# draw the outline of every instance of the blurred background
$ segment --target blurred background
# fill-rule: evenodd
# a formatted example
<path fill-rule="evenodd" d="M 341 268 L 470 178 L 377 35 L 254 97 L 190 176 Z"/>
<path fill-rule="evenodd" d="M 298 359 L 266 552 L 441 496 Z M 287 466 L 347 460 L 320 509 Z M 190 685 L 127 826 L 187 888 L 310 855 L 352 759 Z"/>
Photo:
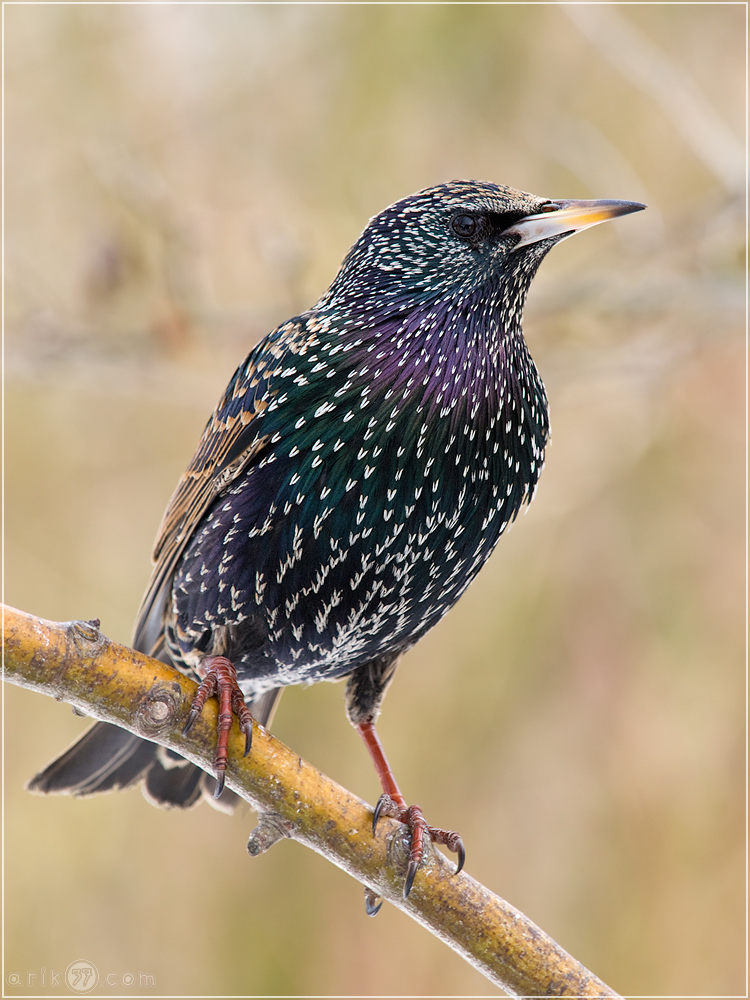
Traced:
<path fill-rule="evenodd" d="M 380 731 L 406 795 L 436 824 L 462 831 L 471 874 L 513 903 L 620 993 L 643 995 L 736 995 L 744 990 L 744 231 L 745 11 L 743 5 L 260 6 L 255 5 L 6 5 L 5 18 L 6 602 L 49 620 L 100 618 L 105 635 L 128 643 L 162 510 L 227 379 L 253 344 L 272 327 L 317 300 L 370 216 L 414 190 L 453 178 L 492 179 L 548 197 L 640 199 L 649 211 L 581 235 L 552 252 L 531 289 L 524 329 L 551 396 L 553 440 L 537 497 L 455 610 L 407 657 L 387 698 Z M 136 791 L 84 800 L 32 797 L 22 784 L 87 726 L 63 704 L 9 686 L 5 694 L 5 987 L 7 995 L 47 994 L 41 977 L 83 958 L 98 966 L 104 995 L 497 995 L 490 983 L 392 906 L 367 919 L 360 885 L 311 852 L 288 840 L 254 861 L 244 853 L 254 814 L 227 817 L 203 805 L 184 815 L 155 810 Z M 272 729 L 296 751 L 371 803 L 378 797 L 377 777 L 344 714 L 342 685 L 286 691 Z"/>

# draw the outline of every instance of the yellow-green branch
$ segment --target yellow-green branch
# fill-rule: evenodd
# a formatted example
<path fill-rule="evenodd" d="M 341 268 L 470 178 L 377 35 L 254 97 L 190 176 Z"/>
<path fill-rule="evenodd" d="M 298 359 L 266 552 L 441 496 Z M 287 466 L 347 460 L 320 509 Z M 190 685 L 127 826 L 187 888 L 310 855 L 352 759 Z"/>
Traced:
<path fill-rule="evenodd" d="M 432 848 L 407 900 L 402 895 L 407 856 L 402 824 L 384 818 L 372 837 L 372 808 L 314 768 L 256 724 L 250 756 L 242 758 L 243 740 L 235 723 L 231 735 L 226 784 L 259 811 L 261 819 L 249 842 L 250 853 L 258 854 L 282 836 L 289 836 L 318 852 L 431 931 L 499 987 L 516 996 L 618 997 L 524 915 L 463 872 L 454 878 L 455 865 Z M 186 737 L 181 733 L 197 685 L 171 667 L 105 638 L 93 623 L 51 623 L 4 606 L 3 611 L 4 669 L 6 679 L 72 704 L 91 717 L 112 723 L 174 750 L 210 772 L 216 740 L 216 706 L 213 698 Z"/>

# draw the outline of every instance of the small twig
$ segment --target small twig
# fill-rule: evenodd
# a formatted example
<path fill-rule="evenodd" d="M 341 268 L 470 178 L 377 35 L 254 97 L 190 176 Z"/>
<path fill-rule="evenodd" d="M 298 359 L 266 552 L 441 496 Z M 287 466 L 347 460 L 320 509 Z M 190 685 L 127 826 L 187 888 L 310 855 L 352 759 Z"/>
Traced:
<path fill-rule="evenodd" d="M 250 756 L 242 758 L 243 740 L 235 724 L 230 737 L 226 784 L 260 812 L 260 821 L 249 842 L 250 854 L 259 854 L 287 835 L 323 855 L 365 885 L 371 910 L 379 896 L 390 901 L 435 934 L 496 985 L 517 996 L 618 997 L 612 991 L 516 909 L 463 872 L 454 878 L 454 865 L 435 849 L 430 851 L 407 901 L 403 899 L 403 880 L 408 858 L 403 825 L 385 817 L 372 837 L 372 808 L 315 769 L 256 724 Z M 8 680 L 72 704 L 93 718 L 113 723 L 174 750 L 210 772 L 216 741 L 216 705 L 212 698 L 187 737 L 181 733 L 197 685 L 166 664 L 105 639 L 94 622 L 51 623 L 4 606 L 3 610 L 4 670 Z"/>

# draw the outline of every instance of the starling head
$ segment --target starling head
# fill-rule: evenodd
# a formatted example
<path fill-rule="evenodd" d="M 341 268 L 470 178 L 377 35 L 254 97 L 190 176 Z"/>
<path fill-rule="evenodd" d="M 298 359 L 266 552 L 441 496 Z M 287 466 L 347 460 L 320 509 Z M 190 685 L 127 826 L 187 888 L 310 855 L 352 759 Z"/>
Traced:
<path fill-rule="evenodd" d="M 613 201 L 551 201 L 506 186 L 474 181 L 454 181 L 420 191 L 392 205 L 373 218 L 346 257 L 337 276 L 318 306 L 339 308 L 348 306 L 358 314 L 370 304 L 382 318 L 384 310 L 400 313 L 422 303 L 450 298 L 465 298 L 488 286 L 504 285 L 509 298 L 523 297 L 543 257 L 556 243 L 579 230 L 614 217 L 644 208 L 642 204 Z"/>

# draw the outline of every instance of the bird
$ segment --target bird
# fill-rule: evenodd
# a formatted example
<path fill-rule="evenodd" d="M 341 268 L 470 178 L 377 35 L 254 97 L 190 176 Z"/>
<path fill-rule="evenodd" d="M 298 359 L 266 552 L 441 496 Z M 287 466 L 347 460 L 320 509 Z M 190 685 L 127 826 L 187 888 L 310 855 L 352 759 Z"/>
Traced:
<path fill-rule="evenodd" d="M 428 825 L 420 807 L 406 804 L 379 739 L 375 723 L 401 657 L 447 614 L 477 575 L 505 530 L 533 497 L 543 466 L 550 428 L 547 395 L 522 333 L 522 314 L 528 290 L 542 260 L 553 246 L 585 228 L 646 208 L 642 203 L 610 200 L 551 200 L 491 182 L 457 180 L 426 188 L 398 201 L 371 219 L 317 304 L 269 332 L 238 367 L 202 433 L 196 452 L 168 504 L 153 550 L 153 572 L 136 621 L 133 647 L 161 659 L 201 682 L 188 716 L 187 731 L 211 696 L 221 704 L 213 778 L 175 753 L 101 721 L 28 783 L 32 792 L 86 795 L 141 783 L 148 799 L 160 806 L 189 807 L 205 796 L 229 811 L 239 798 L 224 785 L 229 731 L 236 717 L 249 752 L 254 722 L 268 726 L 284 686 L 346 679 L 345 712 L 370 752 L 383 791 L 373 812 L 373 836 L 383 814 L 407 825 L 409 856 L 403 891 L 408 896 L 430 840 L 449 847 L 462 869 L 466 853 L 459 833 Z"/>

